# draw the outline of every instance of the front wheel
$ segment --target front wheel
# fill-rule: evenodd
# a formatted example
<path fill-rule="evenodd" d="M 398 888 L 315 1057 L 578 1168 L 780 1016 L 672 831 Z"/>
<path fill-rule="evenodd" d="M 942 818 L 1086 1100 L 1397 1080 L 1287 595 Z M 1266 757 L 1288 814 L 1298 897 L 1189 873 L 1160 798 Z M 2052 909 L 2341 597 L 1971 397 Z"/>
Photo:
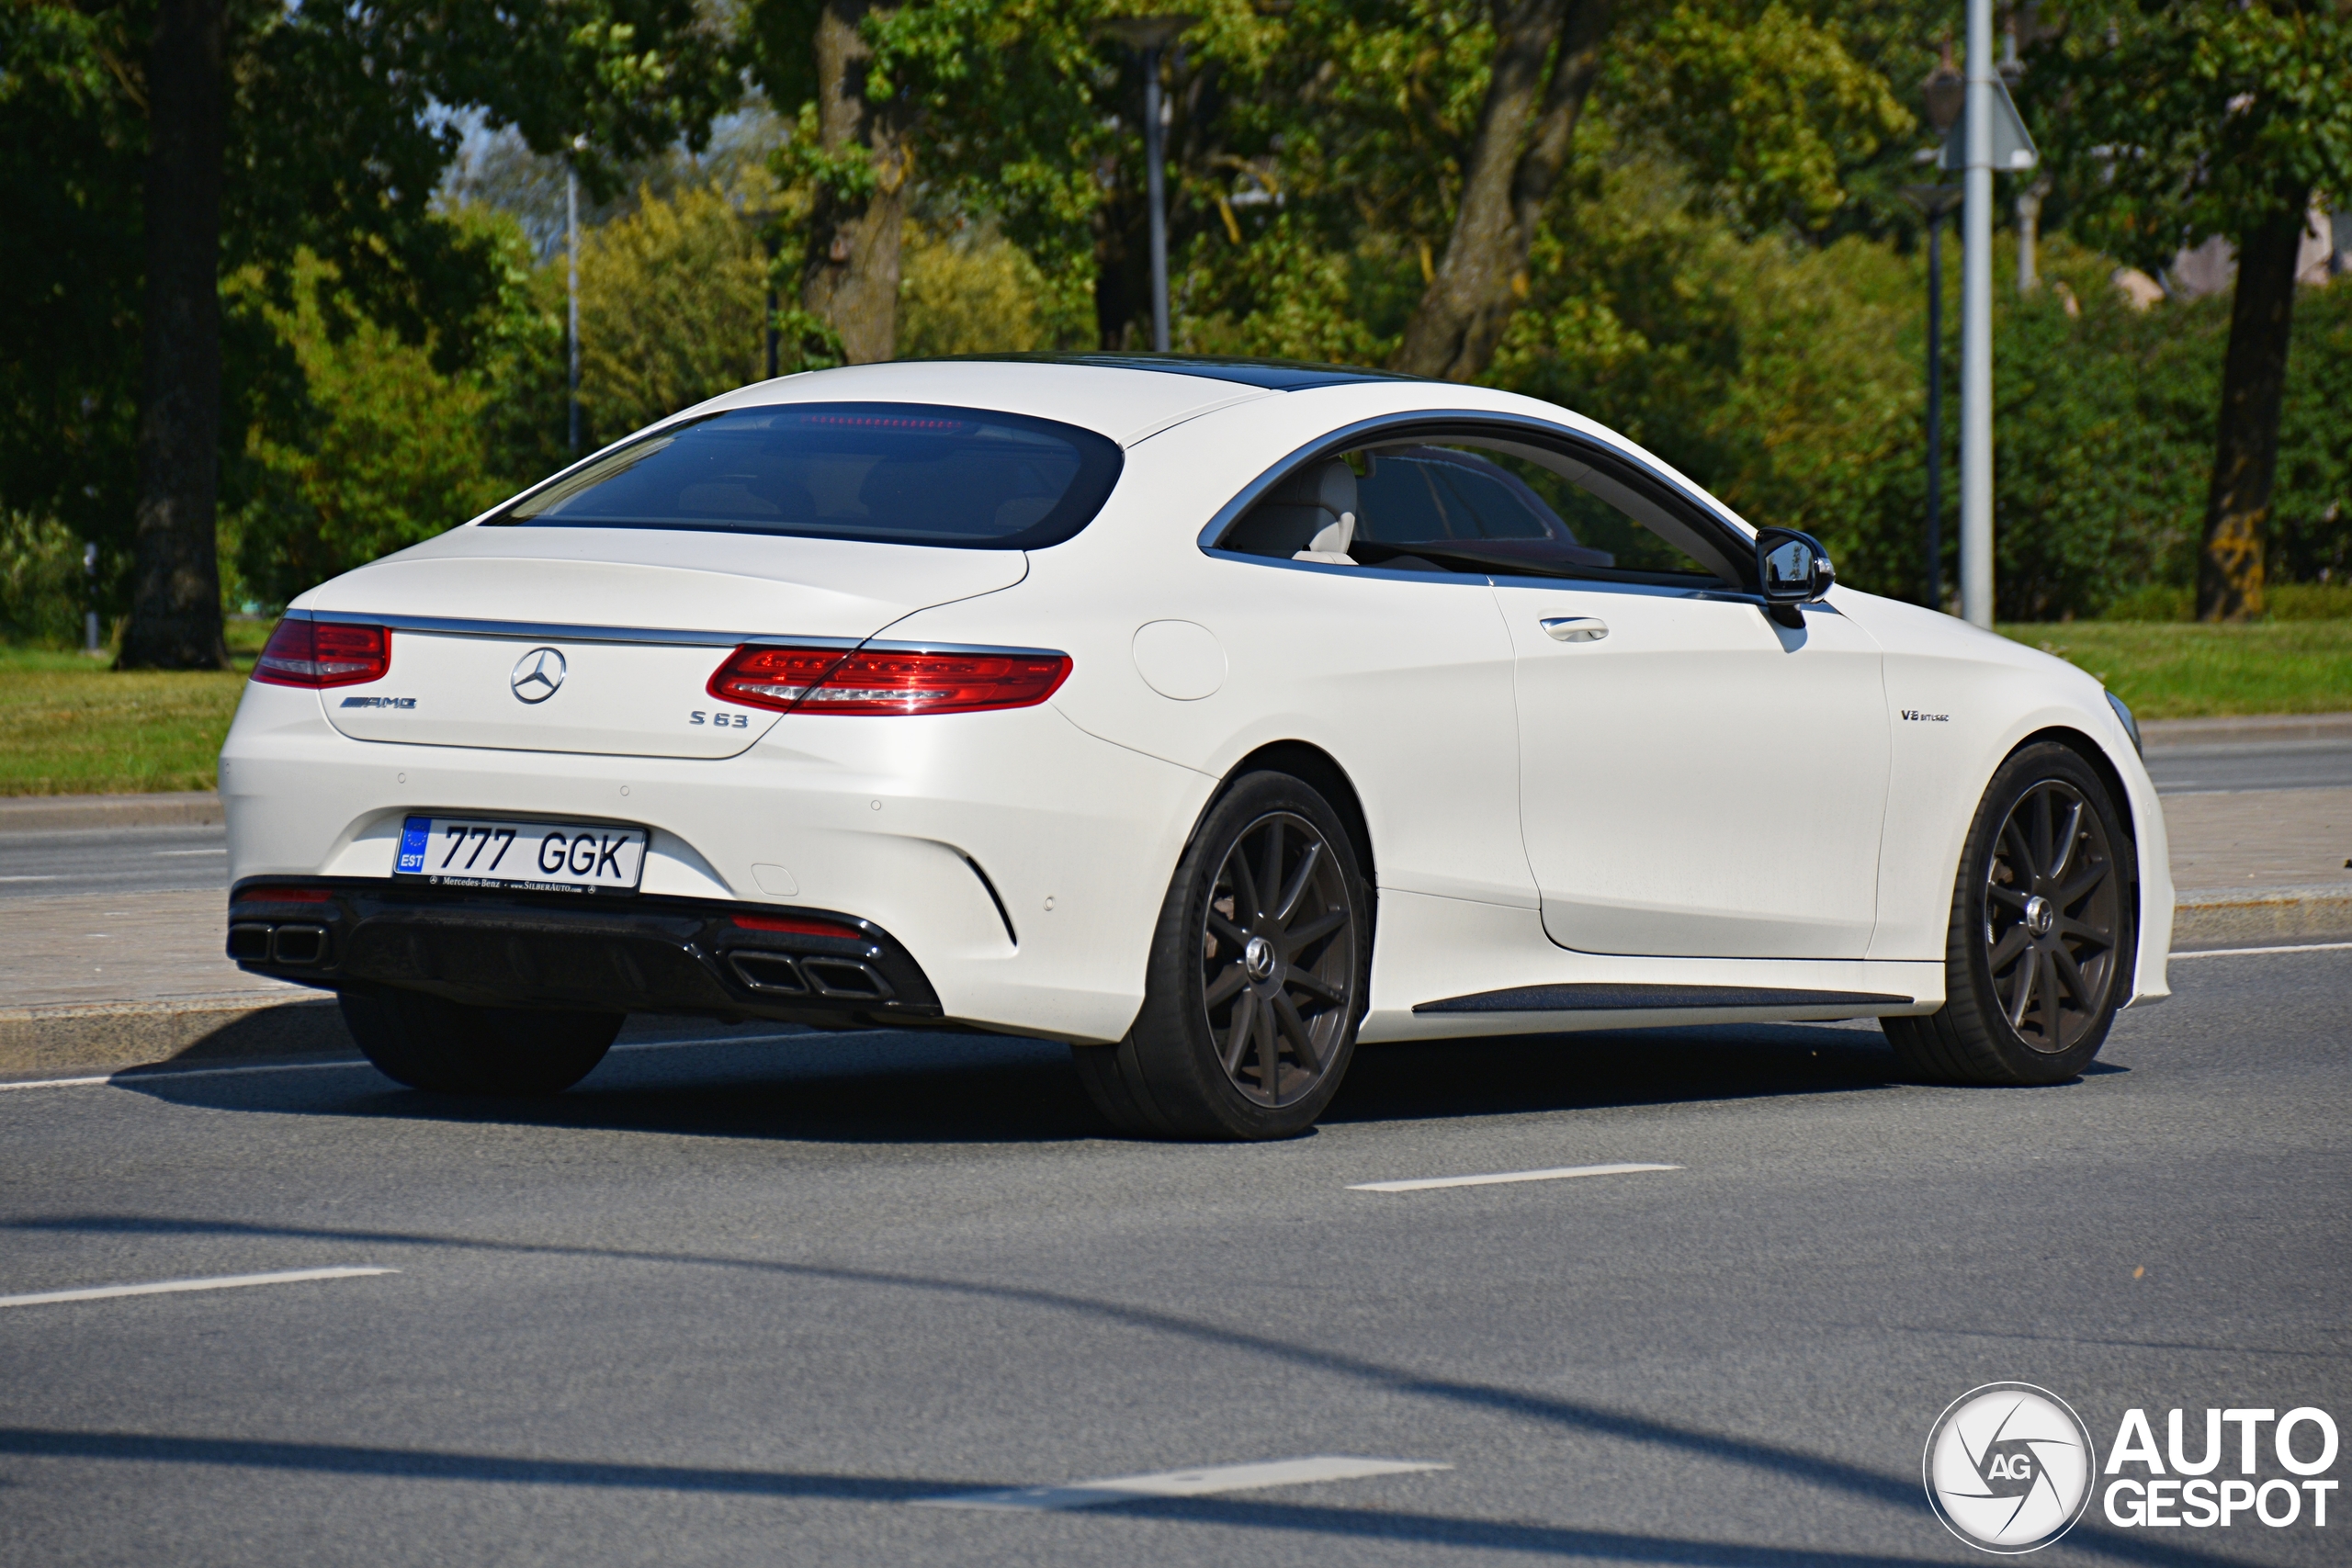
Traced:
<path fill-rule="evenodd" d="M 405 1086 L 431 1092 L 520 1097 L 553 1095 L 578 1082 L 600 1063 L 626 1020 L 623 1014 L 498 1009 L 470 1006 L 420 993 L 405 991 L 345 992 L 339 998 L 344 1018 L 360 1049 L 379 1070 Z"/>
<path fill-rule="evenodd" d="M 1179 864 L 1156 930 L 1143 1008 L 1126 1038 L 1115 1045 L 1074 1047 L 1078 1071 L 1096 1108 L 1122 1132 L 1169 1137 L 1255 1141 L 1296 1135 L 1310 1127 L 1336 1093 L 1351 1059 L 1368 984 L 1370 947 L 1369 896 L 1345 829 L 1329 803 L 1309 785 L 1284 773 L 1257 773 L 1241 777 L 1213 807 Z"/>
<path fill-rule="evenodd" d="M 2076 1077 L 2095 1058 L 2129 989 L 2133 957 L 2132 852 L 2104 784 L 2076 752 L 2057 743 L 2040 743 L 2018 751 L 1996 773 L 1971 828 L 1954 891 L 1948 937 L 1946 1003 L 1927 1017 L 1883 1019 L 1881 1025 L 1903 1065 L 1916 1076 L 1947 1083 L 2042 1086 Z"/>

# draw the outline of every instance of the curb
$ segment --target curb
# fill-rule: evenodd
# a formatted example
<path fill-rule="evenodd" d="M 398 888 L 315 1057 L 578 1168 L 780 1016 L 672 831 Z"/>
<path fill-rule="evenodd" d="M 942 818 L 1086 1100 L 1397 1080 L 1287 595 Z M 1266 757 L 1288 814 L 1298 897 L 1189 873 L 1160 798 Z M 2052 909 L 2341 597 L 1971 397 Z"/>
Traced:
<path fill-rule="evenodd" d="M 161 826 L 218 826 L 224 820 L 219 795 L 210 790 L 175 793 L 114 795 L 20 796 L 0 798 L 0 834 Z"/>
<path fill-rule="evenodd" d="M 363 1060 L 334 998 L 262 999 L 249 996 L 193 998 L 178 1002 L 129 1005 L 92 1004 L 0 1010 L 0 1086 L 16 1080 L 269 1061 Z M 680 1038 L 724 1039 L 731 1034 L 757 1040 L 808 1032 L 805 1026 L 757 1020 L 730 1024 L 701 1018 L 639 1015 L 623 1027 L 621 1044 Z"/>
<path fill-rule="evenodd" d="M 2289 742 L 2352 742 L 2352 713 L 2268 715 L 2143 721 L 2140 727 L 2143 747 L 2151 753 L 2196 748 L 2276 744 Z"/>
<path fill-rule="evenodd" d="M 2324 939 L 2352 937 L 2352 889 L 2287 887 L 2192 892 L 2177 895 L 2171 942 L 2176 950 L 2205 945 L 2276 939 Z"/>
<path fill-rule="evenodd" d="M 162 1064 L 318 1055 L 355 1055 L 356 1049 L 333 998 L 274 1000 L 247 996 L 148 1004 L 89 1004 L 0 1010 L 0 1075 L 30 1077 L 74 1071 L 113 1070 Z"/>

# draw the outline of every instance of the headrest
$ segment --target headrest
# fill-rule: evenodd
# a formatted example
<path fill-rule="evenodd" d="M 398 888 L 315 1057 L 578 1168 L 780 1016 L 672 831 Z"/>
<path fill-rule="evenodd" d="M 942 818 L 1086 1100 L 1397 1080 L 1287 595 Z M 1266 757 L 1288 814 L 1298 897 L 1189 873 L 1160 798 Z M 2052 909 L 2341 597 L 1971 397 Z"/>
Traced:
<path fill-rule="evenodd" d="M 1333 459 L 1312 465 L 1286 479 L 1265 496 L 1265 502 L 1276 505 L 1301 505 L 1319 508 L 1335 520 L 1341 514 L 1357 511 L 1357 477 L 1345 462 Z"/>

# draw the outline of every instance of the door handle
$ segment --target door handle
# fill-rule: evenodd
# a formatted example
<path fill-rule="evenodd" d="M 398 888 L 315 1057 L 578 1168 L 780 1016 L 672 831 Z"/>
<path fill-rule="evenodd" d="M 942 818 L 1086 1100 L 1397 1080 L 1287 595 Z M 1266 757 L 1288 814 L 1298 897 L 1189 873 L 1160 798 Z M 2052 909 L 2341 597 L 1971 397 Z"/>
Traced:
<path fill-rule="evenodd" d="M 1599 641 L 1609 636 L 1609 629 L 1605 622 L 1596 617 L 1572 616 L 1542 618 L 1539 623 L 1544 632 L 1555 640 L 1572 643 Z"/>

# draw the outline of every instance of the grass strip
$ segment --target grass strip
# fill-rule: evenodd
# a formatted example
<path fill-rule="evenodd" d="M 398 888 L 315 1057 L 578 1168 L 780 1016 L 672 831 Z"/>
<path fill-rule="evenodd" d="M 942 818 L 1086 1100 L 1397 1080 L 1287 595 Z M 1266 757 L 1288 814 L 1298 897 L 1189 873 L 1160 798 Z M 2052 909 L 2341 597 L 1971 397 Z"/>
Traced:
<path fill-rule="evenodd" d="M 2066 660 L 2102 681 L 2144 719 L 2352 711 L 2352 620 L 2315 619 L 2242 625 L 2103 622 L 2002 626 L 2004 635 Z"/>
<path fill-rule="evenodd" d="M 0 664 L 0 795 L 107 794 L 206 790 L 215 787 L 218 753 L 245 682 L 241 673 L 217 671 L 113 672 L 77 655 L 51 655 L 39 660 L 14 653 Z M 62 666 L 40 667 L 51 659 L 68 661 Z"/>

